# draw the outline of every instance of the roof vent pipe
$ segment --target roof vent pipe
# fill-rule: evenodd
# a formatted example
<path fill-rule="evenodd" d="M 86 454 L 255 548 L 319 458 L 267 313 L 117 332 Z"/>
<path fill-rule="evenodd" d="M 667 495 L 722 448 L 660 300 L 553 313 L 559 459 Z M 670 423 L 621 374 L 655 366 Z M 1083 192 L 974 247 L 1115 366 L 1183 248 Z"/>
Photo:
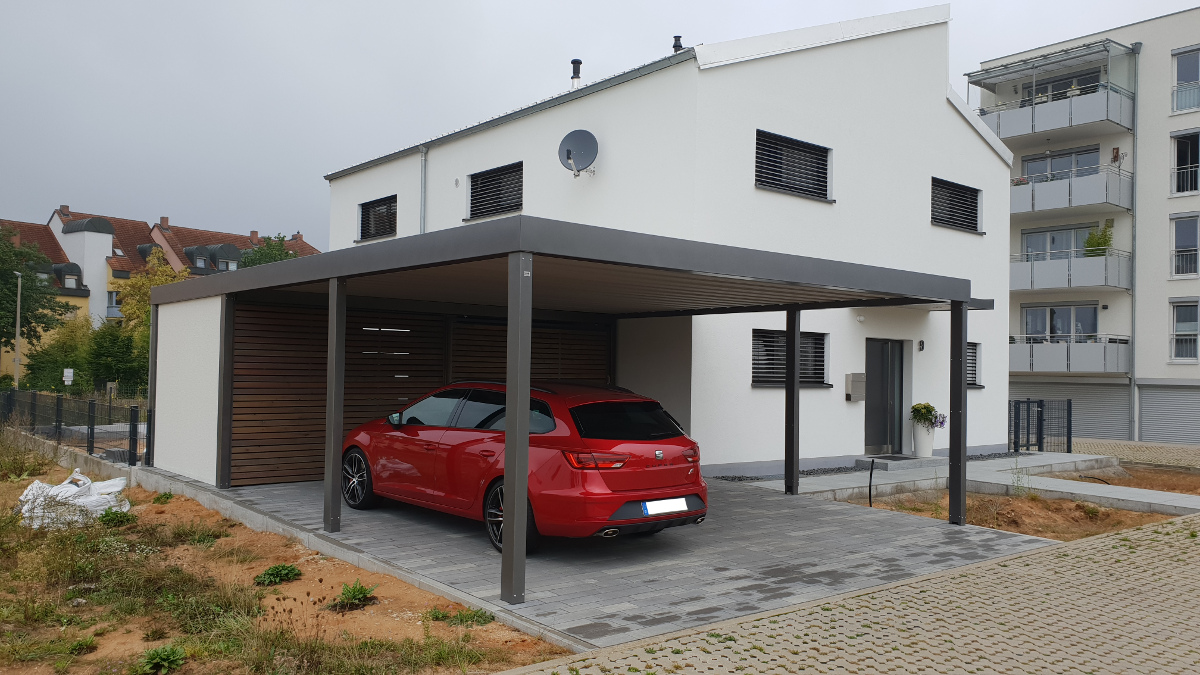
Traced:
<path fill-rule="evenodd" d="M 577 89 L 580 85 L 580 69 L 582 62 L 580 59 L 573 59 L 571 62 L 572 65 L 571 90 Z"/>
<path fill-rule="evenodd" d="M 673 51 L 676 53 L 683 50 L 684 48 L 681 41 L 682 36 L 676 35 L 674 36 Z"/>

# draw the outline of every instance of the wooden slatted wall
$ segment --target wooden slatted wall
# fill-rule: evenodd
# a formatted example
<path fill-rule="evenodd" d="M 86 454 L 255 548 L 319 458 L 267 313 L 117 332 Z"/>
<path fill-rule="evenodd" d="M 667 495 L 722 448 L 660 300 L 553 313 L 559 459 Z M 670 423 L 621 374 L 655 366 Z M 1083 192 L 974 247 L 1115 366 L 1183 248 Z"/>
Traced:
<path fill-rule="evenodd" d="M 231 486 L 322 479 L 324 450 L 326 311 L 321 309 L 240 304 L 236 305 Z M 414 398 L 451 381 L 470 379 L 505 380 L 506 328 L 503 320 L 455 318 L 445 316 L 350 309 L 347 313 L 347 338 L 344 433 L 364 422 L 392 413 Z M 534 323 L 531 377 L 536 380 L 572 380 L 603 384 L 609 381 L 612 336 L 607 326 Z"/>

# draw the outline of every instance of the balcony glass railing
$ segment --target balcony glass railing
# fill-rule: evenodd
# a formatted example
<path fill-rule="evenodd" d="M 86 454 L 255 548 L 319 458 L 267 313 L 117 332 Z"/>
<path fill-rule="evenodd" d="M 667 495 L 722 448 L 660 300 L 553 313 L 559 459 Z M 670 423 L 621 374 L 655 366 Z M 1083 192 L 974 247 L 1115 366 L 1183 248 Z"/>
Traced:
<path fill-rule="evenodd" d="M 1113 165 L 1099 165 L 1016 177 L 1010 180 L 1010 211 L 1014 214 L 1088 205 L 1109 204 L 1129 209 L 1132 205 L 1133 175 Z"/>
<path fill-rule="evenodd" d="M 1194 192 L 1200 190 L 1200 165 L 1190 165 L 1186 166 L 1176 167 L 1171 170 L 1171 193 L 1176 194 Z"/>
<path fill-rule="evenodd" d="M 1076 343 L 1083 344 L 1129 344 L 1130 340 L 1129 336 L 1102 334 L 1038 334 L 1010 335 L 1010 344 Z"/>
<path fill-rule="evenodd" d="M 1078 87 L 1073 87 L 1060 91 L 1046 93 L 978 108 L 977 112 L 982 116 L 1001 111 L 1030 107 L 1047 103 L 1072 99 L 1076 97 L 1110 90 L 1132 98 L 1132 93 L 1118 86 L 1104 82 Z"/>
<path fill-rule="evenodd" d="M 1048 92 L 978 108 L 980 119 L 1002 139 L 1019 137 L 1105 121 L 1132 130 L 1133 123 L 1134 95 L 1129 91 L 1106 81 L 1052 92 Z"/>
<path fill-rule="evenodd" d="M 108 305 L 107 308 L 106 318 L 116 319 L 117 318 L 123 318 L 123 313 L 122 313 L 119 305 Z"/>
<path fill-rule="evenodd" d="M 1172 334 L 1170 338 L 1171 343 L 1170 347 L 1173 360 L 1197 360 L 1200 355 L 1198 352 L 1198 336 L 1194 333 L 1188 334 Z"/>
<path fill-rule="evenodd" d="M 1130 338 L 1126 336 L 1103 334 L 1037 334 L 1010 336 L 1009 356 L 1010 372 L 1064 373 L 1129 373 L 1131 351 Z"/>
<path fill-rule="evenodd" d="M 1010 290 L 1027 290 L 1084 287 L 1111 287 L 1129 289 L 1132 283 L 1131 253 L 1109 247 L 1086 248 L 1056 251 L 1013 254 L 1010 258 Z"/>
<path fill-rule="evenodd" d="M 1177 111 L 1190 110 L 1200 108 L 1200 82 L 1191 82 L 1189 83 L 1180 83 L 1172 88 L 1172 103 L 1173 111 Z"/>
<path fill-rule="evenodd" d="M 1198 249 L 1178 249 L 1172 252 L 1172 270 L 1174 276 L 1182 276 L 1197 275 L 1200 270 L 1198 267 Z"/>

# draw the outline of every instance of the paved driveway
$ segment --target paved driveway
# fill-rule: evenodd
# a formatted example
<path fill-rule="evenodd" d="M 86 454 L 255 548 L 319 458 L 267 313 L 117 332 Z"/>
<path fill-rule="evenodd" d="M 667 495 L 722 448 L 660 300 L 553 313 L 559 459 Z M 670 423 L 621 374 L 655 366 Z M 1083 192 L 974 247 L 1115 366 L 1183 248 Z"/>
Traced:
<path fill-rule="evenodd" d="M 805 602 L 1042 547 L 1048 540 L 969 526 L 954 526 L 928 518 L 779 493 L 753 486 L 713 480 L 710 484 L 710 510 L 705 524 L 674 528 L 652 536 L 573 540 L 551 539 L 527 563 L 527 602 L 511 608 L 518 614 L 596 646 L 608 646 Z M 491 603 L 499 603 L 500 556 L 491 548 L 479 523 L 389 501 L 383 507 L 365 512 L 343 510 L 343 530 L 333 537 L 387 561 Z M 320 482 L 236 488 L 221 492 L 314 531 L 321 528 L 322 502 Z"/>

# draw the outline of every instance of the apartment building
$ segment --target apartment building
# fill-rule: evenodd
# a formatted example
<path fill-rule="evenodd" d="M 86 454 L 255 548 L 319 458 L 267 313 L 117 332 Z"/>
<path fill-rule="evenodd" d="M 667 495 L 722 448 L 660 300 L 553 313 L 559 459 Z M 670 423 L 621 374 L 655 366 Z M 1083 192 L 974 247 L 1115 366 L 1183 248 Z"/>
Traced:
<path fill-rule="evenodd" d="M 1200 276 L 1197 264 L 1197 225 L 1200 214 L 1200 9 L 1193 9 L 987 61 L 966 77 L 978 96 L 977 115 L 1015 153 L 1010 184 L 1010 245 L 1009 378 L 1012 398 L 1073 399 L 1076 436 L 1184 443 L 1200 443 L 1200 362 L 1197 350 L 1197 303 L 1200 298 Z"/>

